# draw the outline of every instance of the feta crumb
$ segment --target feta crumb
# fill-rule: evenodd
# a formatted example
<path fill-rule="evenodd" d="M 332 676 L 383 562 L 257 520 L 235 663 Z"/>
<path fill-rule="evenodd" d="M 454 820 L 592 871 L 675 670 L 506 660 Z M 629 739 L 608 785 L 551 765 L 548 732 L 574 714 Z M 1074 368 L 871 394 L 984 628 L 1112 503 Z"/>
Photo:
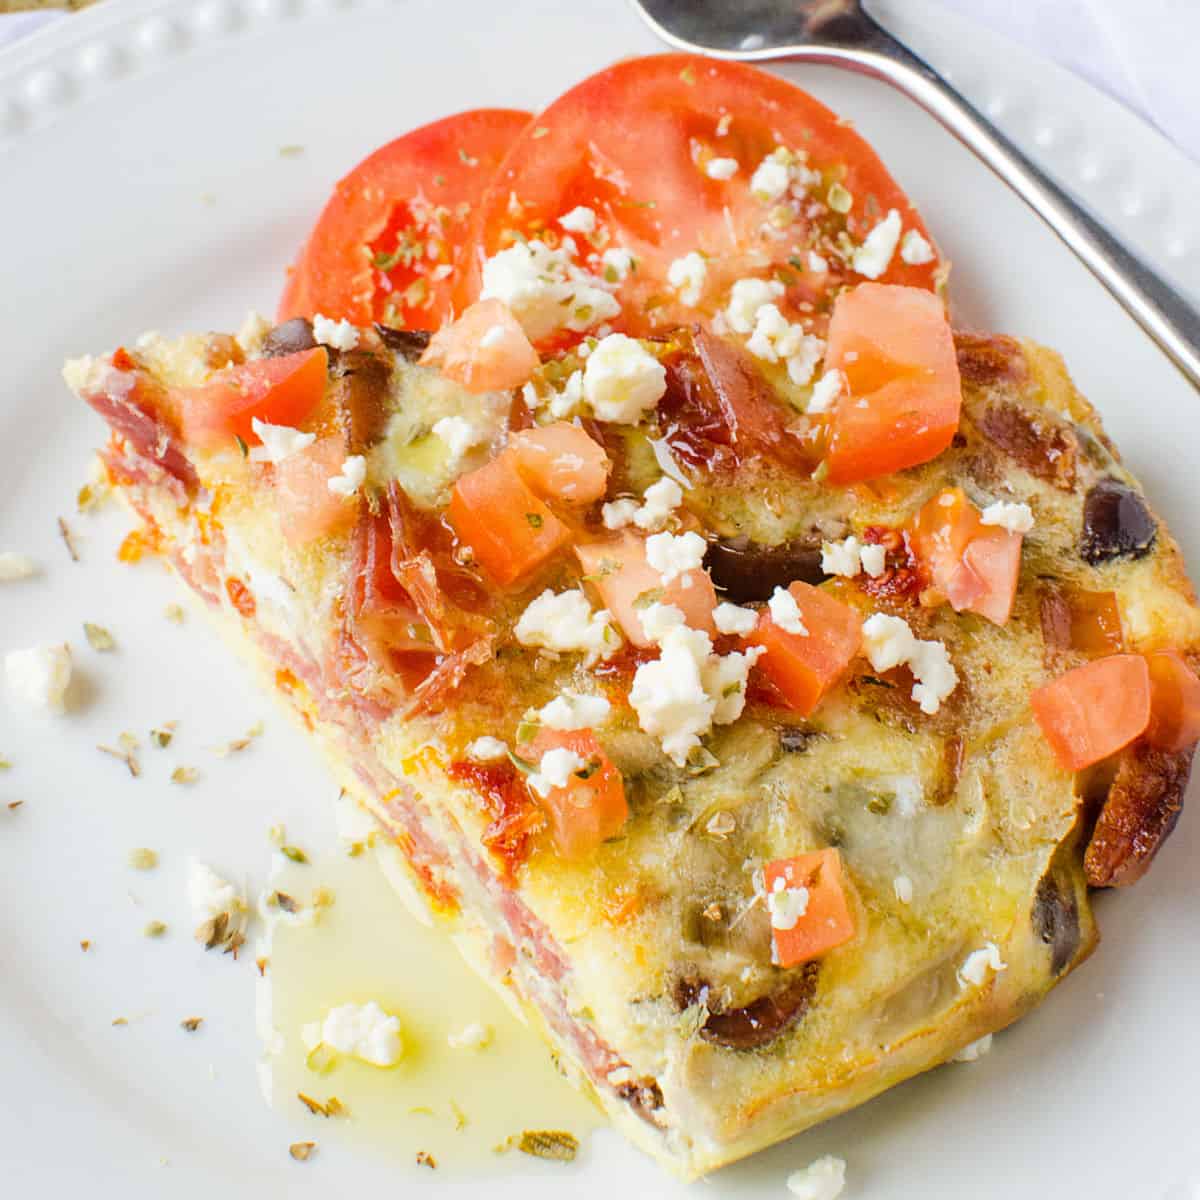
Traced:
<path fill-rule="evenodd" d="M 619 314 L 620 306 L 611 294 L 604 289 L 602 280 L 574 265 L 563 250 L 552 250 L 537 238 L 527 242 L 517 243 L 486 260 L 483 266 L 480 299 L 499 299 L 509 306 L 532 342 L 539 341 L 561 328 L 581 333 Z"/>
<path fill-rule="evenodd" d="M 9 652 L 5 658 L 5 671 L 8 687 L 15 696 L 31 708 L 60 713 L 66 712 L 66 695 L 72 674 L 72 660 L 69 646 L 65 643 L 59 645 L 41 646 Z"/>
<path fill-rule="evenodd" d="M 957 973 L 960 986 L 964 988 L 970 986 L 981 987 L 992 973 L 999 973 L 1007 968 L 1007 964 L 1002 961 L 999 950 L 994 942 L 988 941 L 984 946 L 970 953 L 960 967 Z"/>
<path fill-rule="evenodd" d="M 854 250 L 851 266 L 856 273 L 870 279 L 877 279 L 888 269 L 901 234 L 901 220 L 898 212 L 893 208 L 868 234 L 862 245 Z"/>
<path fill-rule="evenodd" d="M 775 878 L 772 888 L 767 895 L 767 906 L 770 917 L 770 922 L 773 929 L 784 931 L 793 929 L 798 921 L 807 911 L 810 896 L 808 888 L 800 886 L 788 888 L 783 877 Z"/>
<path fill-rule="evenodd" d="M 828 271 L 828 262 L 825 257 L 815 251 L 809 250 L 807 257 L 807 268 L 810 272 L 821 274 Z"/>
<path fill-rule="evenodd" d="M 555 747 L 545 752 L 537 770 L 526 776 L 526 784 L 540 797 L 545 799 L 552 791 L 565 787 L 574 773 L 586 767 L 587 761 L 576 752 L 566 747 Z"/>
<path fill-rule="evenodd" d="M 508 757 L 508 748 L 505 742 L 497 738 L 485 735 L 474 740 L 465 747 L 464 753 L 468 759 L 478 762 L 488 762 L 502 760 Z"/>
<path fill-rule="evenodd" d="M 987 1034 L 963 1047 L 953 1057 L 952 1061 L 956 1062 L 969 1063 L 977 1061 L 991 1051 L 993 1039 L 993 1034 Z"/>
<path fill-rule="evenodd" d="M 765 651 L 760 647 L 753 647 L 743 651 L 736 651 L 723 655 L 712 654 L 703 665 L 702 676 L 705 689 L 715 703 L 712 715 L 712 723 L 719 725 L 731 724 L 741 716 L 745 706 L 745 691 L 750 670 Z"/>
<path fill-rule="evenodd" d="M 722 157 L 710 159 L 705 168 L 706 175 L 711 179 L 724 181 L 733 177 L 739 169 L 739 163 L 733 158 Z"/>
<path fill-rule="evenodd" d="M 667 278 L 668 285 L 677 291 L 680 299 L 685 305 L 694 306 L 700 302 L 707 274 L 707 263 L 703 256 L 694 250 L 672 261 L 668 267 Z"/>
<path fill-rule="evenodd" d="M 441 418 L 432 426 L 432 431 L 446 446 L 453 461 L 457 462 L 472 448 L 483 440 L 485 435 L 471 422 L 460 416 L 453 415 Z"/>
<path fill-rule="evenodd" d="M 346 319 L 334 321 L 320 314 L 315 314 L 312 320 L 312 326 L 314 341 L 340 351 L 348 351 L 357 347 L 359 340 L 358 330 Z"/>
<path fill-rule="evenodd" d="M 645 545 L 647 562 L 661 577 L 663 584 L 669 584 L 678 577 L 684 576 L 683 587 L 689 586 L 691 581 L 687 577 L 690 572 L 701 567 L 707 546 L 705 539 L 693 530 L 677 536 L 667 532 L 654 534 L 647 538 Z"/>
<path fill-rule="evenodd" d="M 250 309 L 235 335 L 235 339 L 247 356 L 255 354 L 260 350 L 267 335 L 273 327 L 273 323 L 264 316 L 256 311 Z"/>
<path fill-rule="evenodd" d="M 757 623 L 758 615 L 756 611 L 728 602 L 721 602 L 713 611 L 713 621 L 719 633 L 730 635 L 745 636 L 752 632 Z"/>
<path fill-rule="evenodd" d="M 365 481 L 367 470 L 366 458 L 361 455 L 350 455 L 344 460 L 340 473 L 328 479 L 327 486 L 329 491 L 343 497 L 353 496 Z"/>
<path fill-rule="evenodd" d="M 800 1200 L 837 1200 L 844 1190 L 846 1165 L 843 1159 L 831 1156 L 823 1156 L 801 1171 L 794 1172 L 788 1176 L 786 1185 L 790 1194 Z"/>
<path fill-rule="evenodd" d="M 548 410 L 555 419 L 567 419 L 575 416 L 583 401 L 583 371 L 576 369 L 567 379 L 561 391 L 552 394 L 549 399 Z"/>
<path fill-rule="evenodd" d="M 637 500 L 630 498 L 622 498 L 602 505 L 601 513 L 603 523 L 608 530 L 618 530 L 632 524 L 640 510 L 640 506 Z"/>
<path fill-rule="evenodd" d="M 37 572 L 37 566 L 33 559 L 23 554 L 12 552 L 0 552 L 0 582 L 11 582 L 31 577 Z"/>
<path fill-rule="evenodd" d="M 731 288 L 728 304 L 724 312 L 730 328 L 736 333 L 749 334 L 753 331 L 756 314 L 761 307 L 771 303 L 784 294 L 784 285 L 778 281 L 753 278 L 745 278 L 736 281 Z"/>
<path fill-rule="evenodd" d="M 886 550 L 881 544 L 862 544 L 859 550 L 859 555 L 863 570 L 869 577 L 876 578 L 883 574 L 886 569 Z"/>
<path fill-rule="evenodd" d="M 571 232 L 589 235 L 595 231 L 597 223 L 597 216 L 593 209 L 585 206 L 578 206 L 559 218 L 559 223 L 562 228 Z"/>
<path fill-rule="evenodd" d="M 917 639 L 906 622 L 901 618 L 875 613 L 863 623 L 863 649 L 875 671 L 882 672 L 907 663 L 916 681 L 910 693 L 924 713 L 931 715 L 938 711 L 943 700 L 953 692 L 959 681 L 943 642 Z"/>
<path fill-rule="evenodd" d="M 616 530 L 631 524 L 648 532 L 660 530 L 667 522 L 674 510 L 682 503 L 683 493 L 679 485 L 674 480 L 664 477 L 646 489 L 641 505 L 634 499 L 622 499 L 602 505 L 602 519 L 607 529 Z"/>
<path fill-rule="evenodd" d="M 1012 532 L 1024 534 L 1033 529 L 1034 519 L 1032 511 L 1028 504 L 1003 501 L 997 501 L 984 508 L 981 513 L 981 524 L 1000 527 Z"/>
<path fill-rule="evenodd" d="M 798 636 L 808 636 L 808 631 L 803 623 L 799 607 L 791 592 L 781 587 L 777 586 L 767 603 L 770 616 L 775 625 L 785 632 Z"/>
<path fill-rule="evenodd" d="M 621 646 L 621 640 L 611 623 L 611 616 L 607 610 L 592 611 L 591 605 L 581 588 L 567 590 L 557 594 L 548 589 L 531 602 L 517 622 L 514 635 L 521 644 L 561 652 L 581 651 L 587 655 L 586 661 L 589 665 L 601 657 L 610 655 Z"/>
<path fill-rule="evenodd" d="M 245 901 L 240 891 L 219 875 L 208 865 L 192 857 L 188 862 L 187 893 L 195 924 L 200 925 L 222 916 L 232 919 L 245 911 Z"/>
<path fill-rule="evenodd" d="M 634 256 L 627 248 L 617 246 L 606 249 L 601 256 L 601 261 L 604 271 L 606 282 L 622 282 L 634 268 L 635 264 Z"/>
<path fill-rule="evenodd" d="M 254 417 L 251 421 L 252 430 L 259 438 L 262 444 L 253 448 L 249 455 L 251 461 L 278 464 L 313 444 L 316 439 L 315 433 L 305 433 L 291 427 L 269 424 Z"/>
<path fill-rule="evenodd" d="M 543 727 L 564 731 L 597 728 L 606 721 L 611 711 L 610 703 L 605 697 L 569 692 L 564 692 L 537 711 L 537 719 Z"/>
<path fill-rule="evenodd" d="M 899 902 L 907 905 L 911 903 L 913 898 L 913 885 L 911 879 L 906 875 L 898 875 L 893 880 L 893 891 L 896 898 Z"/>
<path fill-rule="evenodd" d="M 610 334 L 597 344 L 587 359 L 582 381 L 583 396 L 599 420 L 635 425 L 645 414 L 654 409 L 666 390 L 666 373 L 661 363 L 635 340 L 622 334 Z"/>
<path fill-rule="evenodd" d="M 923 265 L 933 260 L 934 254 L 932 247 L 928 241 L 915 229 L 910 229 L 905 233 L 901 243 L 900 254 L 902 261 L 911 265 Z"/>
<path fill-rule="evenodd" d="M 388 1013 L 374 1000 L 362 1005 L 350 1003 L 330 1009 L 322 1022 L 304 1025 L 301 1036 L 306 1048 L 310 1051 L 322 1045 L 338 1053 L 356 1058 L 367 1064 L 380 1067 L 393 1067 L 403 1055 L 400 1019 Z"/>
<path fill-rule="evenodd" d="M 827 412 L 833 403 L 844 392 L 846 383 L 845 377 L 841 371 L 834 369 L 825 372 L 813 387 L 810 399 L 806 410 L 808 414 L 818 414 Z"/>
<path fill-rule="evenodd" d="M 448 1035 L 447 1042 L 451 1049 L 462 1049 L 479 1050 L 485 1048 L 492 1040 L 492 1029 L 478 1022 L 474 1022 L 464 1027 L 459 1033 Z"/>
<path fill-rule="evenodd" d="M 823 541 L 821 551 L 821 569 L 825 574 L 849 577 L 857 576 L 861 571 L 862 567 L 860 543 L 855 536 L 851 535 L 839 541 Z"/>
<path fill-rule="evenodd" d="M 497 324 L 489 327 L 480 338 L 479 343 L 480 348 L 489 348 L 500 344 L 505 338 L 506 334 L 506 330 L 503 325 Z"/>
<path fill-rule="evenodd" d="M 784 158 L 777 153 L 773 153 L 763 159 L 752 175 L 749 188 L 755 197 L 766 204 L 782 197 L 789 189 L 791 182 L 789 167 Z"/>

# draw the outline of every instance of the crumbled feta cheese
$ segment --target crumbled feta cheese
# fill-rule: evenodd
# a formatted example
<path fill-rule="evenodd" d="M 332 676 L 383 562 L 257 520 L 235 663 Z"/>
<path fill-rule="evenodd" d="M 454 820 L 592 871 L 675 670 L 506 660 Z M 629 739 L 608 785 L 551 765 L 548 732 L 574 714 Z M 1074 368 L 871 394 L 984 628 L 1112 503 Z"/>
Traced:
<path fill-rule="evenodd" d="M 361 455 L 350 455 L 344 461 L 339 474 L 328 479 L 327 486 L 329 491 L 343 497 L 354 496 L 365 481 L 367 470 L 366 458 Z"/>
<path fill-rule="evenodd" d="M 787 162 L 778 153 L 773 153 L 763 159 L 752 175 L 750 183 L 751 191 L 756 198 L 765 203 L 771 202 L 780 198 L 788 191 L 791 181 L 790 173 Z"/>
<path fill-rule="evenodd" d="M 33 559 L 23 554 L 12 552 L 0 552 L 0 582 L 11 582 L 31 577 L 37 572 L 37 566 Z"/>
<path fill-rule="evenodd" d="M 705 539 L 693 530 L 677 536 L 667 532 L 654 534 L 647 538 L 645 545 L 647 562 L 661 577 L 665 586 L 681 575 L 685 577 L 683 586 L 688 587 L 691 581 L 686 576 L 692 571 L 701 567 L 707 546 Z"/>
<path fill-rule="evenodd" d="M 785 293 L 784 285 L 778 281 L 753 278 L 745 278 L 736 281 L 732 286 L 727 307 L 723 312 L 730 328 L 735 332 L 743 334 L 752 334 L 757 313 L 760 308 L 773 302 Z"/>
<path fill-rule="evenodd" d="M 16 697 L 30 707 L 59 713 L 66 712 L 66 695 L 72 674 L 72 660 L 69 646 L 64 643 L 59 645 L 41 646 L 9 652 L 5 658 L 5 671 L 8 687 Z"/>
<path fill-rule="evenodd" d="M 251 310 L 246 315 L 234 338 L 247 356 L 256 353 L 260 350 L 267 335 L 273 327 L 273 323 L 257 311 Z"/>
<path fill-rule="evenodd" d="M 898 875 L 893 880 L 893 891 L 896 898 L 899 902 L 907 905 L 911 903 L 913 898 L 913 885 L 911 879 L 906 875 Z"/>
<path fill-rule="evenodd" d="M 480 338 L 479 343 L 480 348 L 490 348 L 500 344 L 505 338 L 506 334 L 506 330 L 503 325 L 497 324 L 489 327 Z"/>
<path fill-rule="evenodd" d="M 597 216 L 593 209 L 585 206 L 578 206 L 559 218 L 559 223 L 562 228 L 571 232 L 589 235 L 595 231 L 597 223 Z"/>
<path fill-rule="evenodd" d="M 815 251 L 809 250 L 807 257 L 807 269 L 811 272 L 818 274 L 824 273 L 828 271 L 828 261 L 821 255 Z"/>
<path fill-rule="evenodd" d="M 485 735 L 474 740 L 465 747 L 464 753 L 468 759 L 478 762 L 485 762 L 498 761 L 507 758 L 508 748 L 505 742 L 497 738 Z"/>
<path fill-rule="evenodd" d="M 341 1054 L 356 1058 L 367 1064 L 380 1067 L 391 1067 L 399 1061 L 403 1053 L 400 1019 L 388 1013 L 374 1000 L 362 1005 L 350 1003 L 330 1009 L 321 1023 L 312 1023 L 302 1028 L 302 1040 L 309 1051 L 322 1046 Z"/>
<path fill-rule="evenodd" d="M 508 305 L 532 341 L 539 341 L 561 328 L 581 333 L 620 313 L 619 304 L 603 286 L 603 281 L 571 263 L 564 250 L 551 250 L 538 238 L 527 242 L 519 242 L 486 260 L 483 266 L 480 299 L 498 299 Z"/>
<path fill-rule="evenodd" d="M 587 766 L 587 761 L 575 751 L 565 747 L 554 747 L 543 754 L 538 769 L 526 776 L 526 784 L 539 796 L 545 799 L 552 791 L 565 787 L 574 773 L 581 770 Z"/>
<path fill-rule="evenodd" d="M 565 731 L 597 728 L 607 720 L 611 710 L 610 702 L 605 697 L 568 692 L 564 692 L 537 711 L 537 719 L 543 727 Z"/>
<path fill-rule="evenodd" d="M 485 1048 L 492 1040 L 492 1029 L 478 1022 L 473 1022 L 464 1027 L 458 1034 L 448 1034 L 447 1042 L 451 1049 L 462 1049 L 479 1050 Z"/>
<path fill-rule="evenodd" d="M 954 1055 L 952 1061 L 964 1063 L 969 1063 L 977 1061 L 991 1051 L 993 1039 L 993 1034 L 987 1034 L 963 1047 L 958 1053 Z"/>
<path fill-rule="evenodd" d="M 583 371 L 576 369 L 567 379 L 561 391 L 551 394 L 547 406 L 550 413 L 555 419 L 562 420 L 575 416 L 583 401 Z"/>
<path fill-rule="evenodd" d="M 834 369 L 825 372 L 813 387 L 810 399 L 806 411 L 810 414 L 818 414 L 827 412 L 833 403 L 845 391 L 846 378 L 841 371 Z"/>
<path fill-rule="evenodd" d="M 859 555 L 863 570 L 869 577 L 876 578 L 883 574 L 886 569 L 886 549 L 880 544 L 862 544 L 859 549 Z"/>
<path fill-rule="evenodd" d="M 666 390 L 666 373 L 661 363 L 635 340 L 622 334 L 611 334 L 600 341 L 587 359 L 582 382 L 583 395 L 598 419 L 617 423 L 636 424 L 645 414 L 654 409 Z"/>
<path fill-rule="evenodd" d="M 959 681 L 943 642 L 917 639 L 906 622 L 901 618 L 875 613 L 865 621 L 863 627 L 864 651 L 875 671 L 882 672 L 907 663 L 916 681 L 911 694 L 923 712 L 931 715 L 939 710 L 942 701 L 953 692 Z"/>
<path fill-rule="evenodd" d="M 711 179 L 724 181 L 733 177 L 739 169 L 739 164 L 736 159 L 724 157 L 710 159 L 705 168 L 706 175 Z"/>
<path fill-rule="evenodd" d="M 622 282 L 634 268 L 635 264 L 634 256 L 626 247 L 615 246 L 607 249 L 600 255 L 606 282 Z"/>
<path fill-rule="evenodd" d="M 1033 529 L 1034 519 L 1032 511 L 1028 504 L 1003 501 L 997 501 L 985 507 L 981 513 L 981 524 L 1000 527 L 1009 531 L 1024 534 Z"/>
<path fill-rule="evenodd" d="M 785 632 L 798 636 L 808 636 L 808 631 L 803 623 L 799 607 L 793 595 L 787 589 L 777 586 L 768 601 L 768 608 L 772 622 Z"/>
<path fill-rule="evenodd" d="M 898 212 L 892 209 L 868 234 L 862 245 L 854 250 L 851 266 L 856 273 L 870 279 L 877 279 L 888 269 L 901 234 L 901 220 Z"/>
<path fill-rule="evenodd" d="M 982 947 L 970 953 L 960 967 L 957 973 L 960 986 L 964 988 L 970 986 L 981 987 L 993 973 L 999 973 L 1007 968 L 1007 964 L 1002 961 L 998 947 L 990 940 Z"/>
<path fill-rule="evenodd" d="M 561 652 L 584 652 L 589 664 L 616 651 L 621 645 L 620 636 L 613 627 L 607 610 L 592 611 L 591 604 L 581 589 L 577 588 L 557 593 L 547 590 L 532 601 L 522 614 L 515 628 L 515 636 L 521 644 Z"/>
<path fill-rule="evenodd" d="M 754 610 L 728 602 L 719 603 L 713 613 L 713 621 L 719 633 L 730 635 L 745 636 L 752 632 L 757 623 L 758 615 Z"/>
<path fill-rule="evenodd" d="M 811 1163 L 806 1169 L 789 1174 L 786 1185 L 791 1195 L 799 1200 L 837 1200 L 844 1190 L 846 1165 L 843 1159 L 831 1156 L 825 1156 Z"/>
<path fill-rule="evenodd" d="M 860 544 L 857 538 L 853 534 L 840 541 L 823 541 L 821 551 L 821 569 L 826 574 L 853 577 L 859 574 L 861 570 Z"/>
<path fill-rule="evenodd" d="M 784 931 L 793 929 L 798 921 L 807 911 L 809 900 L 809 889 L 801 886 L 789 888 L 782 877 L 777 877 L 767 897 L 767 906 L 770 917 L 770 922 L 773 929 Z"/>
<path fill-rule="evenodd" d="M 723 655 L 712 654 L 705 662 L 702 673 L 704 687 L 715 703 L 712 715 L 712 723 L 719 725 L 731 724 L 740 717 L 745 705 L 745 691 L 750 670 L 764 651 L 761 647 L 753 647 L 743 651 L 736 651 Z"/>
<path fill-rule="evenodd" d="M 313 444 L 316 439 L 315 433 L 305 433 L 291 427 L 269 424 L 253 417 L 251 421 L 252 430 L 259 438 L 262 444 L 252 449 L 249 456 L 252 461 L 278 464 Z"/>
<path fill-rule="evenodd" d="M 702 296 L 707 273 L 707 263 L 703 256 L 694 250 L 672 261 L 668 267 L 667 280 L 670 287 L 677 291 L 680 299 L 685 305 L 694 306 L 698 304 Z"/>
<path fill-rule="evenodd" d="M 432 431 L 446 446 L 453 461 L 457 462 L 472 448 L 483 440 L 487 435 L 462 416 L 453 415 L 441 418 L 432 425 Z"/>
<path fill-rule="evenodd" d="M 637 500 L 630 498 L 622 498 L 602 505 L 601 513 L 603 523 L 608 530 L 617 530 L 632 525 L 641 507 Z"/>
<path fill-rule="evenodd" d="M 232 919 L 245 911 L 245 901 L 240 891 L 219 875 L 208 865 L 193 858 L 188 861 L 187 892 L 194 920 L 198 926 L 222 916 Z"/>
<path fill-rule="evenodd" d="M 609 530 L 616 530 L 632 524 L 641 529 L 650 532 L 659 530 L 666 524 L 672 513 L 682 502 L 682 490 L 674 480 L 664 477 L 646 489 L 641 505 L 634 499 L 622 499 L 604 504 L 601 511 L 604 524 Z"/>
<path fill-rule="evenodd" d="M 934 254 L 932 247 L 928 241 L 915 229 L 910 229 L 905 233 L 901 243 L 900 254 L 902 261 L 911 265 L 923 265 L 933 260 Z"/>
<path fill-rule="evenodd" d="M 312 320 L 312 326 L 314 341 L 340 351 L 348 351 L 357 347 L 359 340 L 358 330 L 346 319 L 335 321 L 317 313 Z"/>

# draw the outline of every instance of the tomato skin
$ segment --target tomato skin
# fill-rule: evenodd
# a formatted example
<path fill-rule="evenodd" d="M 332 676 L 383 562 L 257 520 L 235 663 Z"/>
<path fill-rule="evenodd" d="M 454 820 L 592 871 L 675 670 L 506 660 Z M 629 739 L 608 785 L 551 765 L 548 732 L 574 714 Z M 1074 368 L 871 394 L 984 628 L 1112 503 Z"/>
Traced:
<path fill-rule="evenodd" d="M 277 313 L 278 321 L 318 314 L 364 326 L 376 320 L 406 328 L 435 329 L 453 314 L 455 280 L 465 264 L 464 255 L 479 198 L 508 147 L 529 121 L 529 113 L 496 109 L 467 111 L 418 128 L 376 150 L 339 181 L 292 268 Z M 421 253 L 411 253 L 384 270 L 376 266 L 377 256 L 394 254 L 397 236 L 410 227 L 420 230 Z M 427 252 L 435 242 L 435 257 Z"/>
<path fill-rule="evenodd" d="M 527 381 L 539 363 L 539 358 L 521 326 L 506 305 L 496 300 L 484 300 L 469 306 L 458 319 L 438 331 L 421 357 L 420 364 L 436 367 L 445 376 L 459 383 L 470 393 L 516 389 Z"/>
<path fill-rule="evenodd" d="M 830 848 L 770 862 L 764 867 L 764 885 L 769 896 L 778 879 L 787 887 L 806 887 L 809 893 L 806 911 L 790 930 L 773 928 L 774 958 L 779 966 L 786 968 L 810 961 L 849 941 L 855 936 L 856 926 L 849 902 L 841 857 L 837 849 Z"/>
<path fill-rule="evenodd" d="M 521 756 L 531 762 L 539 762 L 546 751 L 559 747 L 570 749 L 596 767 L 587 779 L 572 777 L 565 787 L 552 789 L 546 797 L 535 797 L 535 802 L 547 813 L 555 846 L 563 857 L 569 860 L 578 860 L 593 852 L 602 842 L 619 834 L 629 816 L 622 775 L 608 757 L 591 730 L 566 731 L 542 729 L 529 745 L 521 749 Z"/>
<path fill-rule="evenodd" d="M 339 475 L 346 458 L 343 439 L 339 436 L 327 436 L 319 439 L 309 447 L 289 457 L 274 467 L 274 489 L 284 535 L 292 545 L 302 545 L 345 528 L 354 518 L 358 507 L 345 497 L 332 493 L 328 487 L 329 480 Z"/>
<path fill-rule="evenodd" d="M 1067 770 L 1076 771 L 1108 757 L 1134 740 L 1146 730 L 1151 717 L 1151 678 L 1146 658 L 1135 654 L 1118 654 L 1095 660 L 1065 673 L 1034 691 L 1031 698 L 1033 712 L 1059 763 Z"/>
<path fill-rule="evenodd" d="M 515 457 L 517 469 L 532 489 L 544 498 L 553 498 L 573 503 L 592 502 L 604 496 L 612 464 L 604 448 L 583 429 L 568 422 L 561 421 L 515 433 L 510 438 L 509 447 Z"/>
<path fill-rule="evenodd" d="M 211 449 L 233 442 L 237 436 L 249 446 L 259 445 L 260 439 L 251 426 L 254 418 L 269 424 L 296 427 L 302 425 L 324 398 L 328 367 L 328 354 L 323 345 L 294 354 L 252 361 L 220 373 L 210 382 L 199 387 L 174 390 L 171 396 L 178 407 L 183 437 L 192 445 Z"/>
<path fill-rule="evenodd" d="M 805 716 L 811 714 L 831 688 L 841 679 L 861 646 L 861 616 L 856 610 L 809 584 L 795 580 L 788 590 L 796 601 L 807 636 L 787 632 L 775 624 L 767 607 L 760 612 L 758 624 L 746 641 L 765 650 L 755 668 L 766 676 L 788 707 Z"/>
<path fill-rule="evenodd" d="M 958 427 L 961 410 L 961 382 L 952 335 L 941 300 L 919 289 L 864 283 L 838 297 L 830 324 L 825 363 L 826 371 L 841 370 L 850 388 L 836 403 L 831 422 L 830 447 L 826 460 L 829 483 L 844 484 L 869 480 L 930 461 L 949 446 Z"/>
<path fill-rule="evenodd" d="M 569 530 L 529 488 L 519 474 L 511 454 L 503 453 L 486 465 L 459 478 L 454 486 L 447 515 L 458 537 L 472 548 L 478 562 L 499 585 L 508 586 L 530 573 L 562 548 L 570 538 Z"/>
<path fill-rule="evenodd" d="M 1200 740 L 1200 681 L 1178 650 L 1168 649 L 1152 652 L 1146 655 L 1151 687 L 1151 715 L 1145 738 L 1151 745 L 1168 752 L 1182 752 Z"/>

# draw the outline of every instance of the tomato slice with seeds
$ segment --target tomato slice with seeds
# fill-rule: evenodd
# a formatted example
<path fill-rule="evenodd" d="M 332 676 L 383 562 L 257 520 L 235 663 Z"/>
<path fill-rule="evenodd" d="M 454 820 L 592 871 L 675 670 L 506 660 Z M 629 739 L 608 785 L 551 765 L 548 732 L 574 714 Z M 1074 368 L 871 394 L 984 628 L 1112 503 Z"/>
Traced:
<path fill-rule="evenodd" d="M 529 114 L 515 110 L 489 109 L 469 111 L 423 126 L 383 146 L 361 162 L 337 184 L 290 273 L 278 310 L 278 321 L 317 314 L 362 325 L 378 321 L 397 327 L 435 329 L 451 315 L 455 283 L 479 198 L 507 149 L 529 121 Z"/>
<path fill-rule="evenodd" d="M 569 235 L 577 247 L 576 263 L 610 284 L 623 309 L 611 325 L 635 336 L 668 329 L 724 306 L 733 281 L 746 276 L 777 276 L 788 288 L 781 307 L 802 311 L 819 330 L 831 298 L 843 285 L 864 279 L 846 259 L 844 233 L 857 245 L 894 209 L 902 230 L 928 241 L 928 232 L 912 204 L 867 142 L 837 115 L 793 84 L 753 67 L 674 53 L 623 61 L 585 80 L 546 108 L 515 142 L 481 203 L 474 297 L 481 262 L 521 238 L 538 238 L 555 248 Z M 941 276 L 936 252 L 923 262 L 907 262 L 897 246 L 879 279 L 932 290 Z M 703 280 L 689 287 L 684 269 L 671 282 L 671 264 L 695 251 L 704 258 Z M 779 147 L 795 161 L 781 164 L 773 185 L 755 171 Z M 634 269 L 604 253 L 623 249 L 633 255 Z M 568 217 L 577 207 L 590 210 L 596 221 Z"/>

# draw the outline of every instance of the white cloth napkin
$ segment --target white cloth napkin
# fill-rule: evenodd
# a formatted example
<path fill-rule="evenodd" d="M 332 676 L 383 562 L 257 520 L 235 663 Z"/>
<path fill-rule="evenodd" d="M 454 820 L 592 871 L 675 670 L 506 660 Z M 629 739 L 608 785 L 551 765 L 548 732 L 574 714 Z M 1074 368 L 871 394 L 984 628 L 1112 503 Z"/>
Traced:
<path fill-rule="evenodd" d="M 945 6 L 1014 39 L 1076 71 L 1141 114 L 1200 163 L 1200 0 L 939 0 Z M 56 10 L 0 15 L 0 47 L 64 16 Z M 104 0 L 113 5 L 121 0 Z"/>

